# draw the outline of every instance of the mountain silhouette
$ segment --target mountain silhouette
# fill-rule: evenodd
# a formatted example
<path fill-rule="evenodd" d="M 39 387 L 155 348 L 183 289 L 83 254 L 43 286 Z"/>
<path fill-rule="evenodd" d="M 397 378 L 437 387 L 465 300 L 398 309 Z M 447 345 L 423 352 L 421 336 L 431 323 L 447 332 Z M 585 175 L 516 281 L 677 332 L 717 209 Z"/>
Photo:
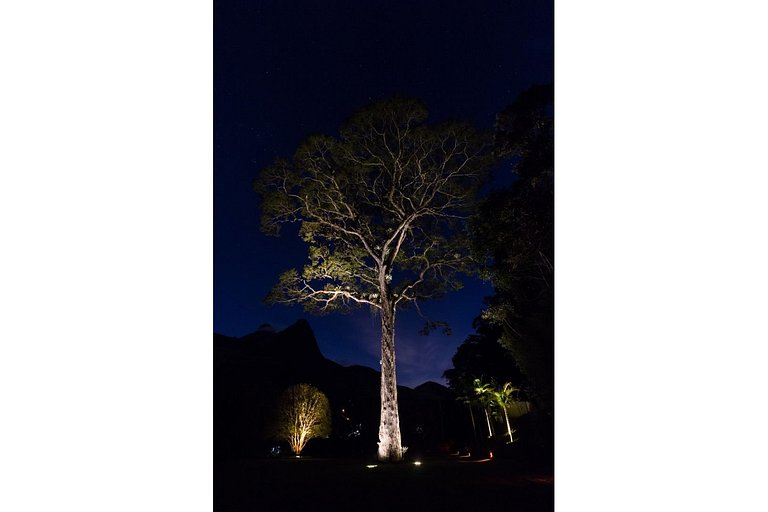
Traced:
<path fill-rule="evenodd" d="M 372 368 L 358 365 L 344 366 L 323 357 L 309 323 L 302 319 L 278 333 L 269 324 L 263 324 L 256 332 L 237 338 L 214 333 L 214 452 L 217 457 L 233 458 L 266 456 L 277 441 L 270 438 L 269 424 L 276 407 L 276 399 L 284 389 L 294 384 L 308 383 L 323 391 L 329 399 L 332 413 L 332 434 L 328 440 L 311 440 L 304 453 L 366 456 L 375 453 L 378 434 L 380 399 L 380 373 Z M 403 443 L 414 452 L 447 449 L 451 442 L 466 435 L 467 420 L 451 390 L 435 382 L 427 382 L 413 389 L 398 385 L 398 395 Z"/>

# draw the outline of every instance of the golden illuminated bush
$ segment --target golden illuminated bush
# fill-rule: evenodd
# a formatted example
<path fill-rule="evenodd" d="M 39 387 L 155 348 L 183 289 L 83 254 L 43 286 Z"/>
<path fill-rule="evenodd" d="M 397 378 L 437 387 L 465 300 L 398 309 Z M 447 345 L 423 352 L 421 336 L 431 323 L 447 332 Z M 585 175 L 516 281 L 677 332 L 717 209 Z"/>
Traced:
<path fill-rule="evenodd" d="M 306 444 L 311 438 L 328 437 L 331 430 L 331 419 L 329 403 L 327 397 L 318 389 L 308 384 L 297 384 L 286 389 L 279 397 L 273 432 L 276 438 L 287 441 L 295 454 L 300 455 Z"/>

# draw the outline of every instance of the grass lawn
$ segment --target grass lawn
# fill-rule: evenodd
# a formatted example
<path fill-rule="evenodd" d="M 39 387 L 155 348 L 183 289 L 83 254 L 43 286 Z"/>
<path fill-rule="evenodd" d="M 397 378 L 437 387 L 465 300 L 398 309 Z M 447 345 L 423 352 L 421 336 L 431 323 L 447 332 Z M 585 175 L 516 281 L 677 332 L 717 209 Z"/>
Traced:
<path fill-rule="evenodd" d="M 378 464 L 372 460 L 303 458 L 293 458 L 216 462 L 214 470 L 214 511 L 219 512 L 261 511 L 330 510 L 448 511 L 456 510 L 477 511 L 506 510 L 518 512 L 554 510 L 553 475 L 520 470 L 512 461 L 495 459 L 483 462 L 446 457 L 421 459 L 421 465 L 415 465 L 413 460 L 398 464 Z"/>

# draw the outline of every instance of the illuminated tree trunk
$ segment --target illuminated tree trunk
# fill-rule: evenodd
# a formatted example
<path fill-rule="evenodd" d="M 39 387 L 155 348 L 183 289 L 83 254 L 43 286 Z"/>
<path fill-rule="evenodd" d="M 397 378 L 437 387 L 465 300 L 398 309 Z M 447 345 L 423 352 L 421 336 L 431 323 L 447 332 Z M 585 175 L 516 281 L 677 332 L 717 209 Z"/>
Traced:
<path fill-rule="evenodd" d="M 502 405 L 503 410 L 505 418 L 506 424 L 507 429 L 509 437 L 509 442 L 512 443 L 513 441 L 513 431 L 511 428 L 508 415 L 506 408 L 506 405 Z"/>
<path fill-rule="evenodd" d="M 382 328 L 381 351 L 381 411 L 378 450 L 377 456 L 379 461 L 401 461 L 403 458 L 397 397 L 394 339 L 395 311 L 386 291 L 382 295 L 381 324 Z M 381 288 L 386 290 L 386 286 Z"/>
<path fill-rule="evenodd" d="M 484 407 L 484 410 L 487 422 L 489 433 L 488 437 L 490 438 L 493 437 L 494 433 L 492 427 L 489 414 L 487 407 Z"/>

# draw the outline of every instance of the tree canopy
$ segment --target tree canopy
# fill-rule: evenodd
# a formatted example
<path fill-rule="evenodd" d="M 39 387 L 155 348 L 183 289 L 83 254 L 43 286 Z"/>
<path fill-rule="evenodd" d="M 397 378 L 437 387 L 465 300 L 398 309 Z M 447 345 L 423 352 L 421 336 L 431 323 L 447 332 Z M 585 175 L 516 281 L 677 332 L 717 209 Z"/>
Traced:
<path fill-rule="evenodd" d="M 391 295 L 393 307 L 437 296 L 461 286 L 456 273 L 470 270 L 470 252 L 464 224 L 470 212 L 473 196 L 493 160 L 488 139 L 467 124 L 458 122 L 427 125 L 427 109 L 418 100 L 394 99 L 380 102 L 358 112 L 344 124 L 338 137 L 319 135 L 310 137 L 303 142 L 290 160 L 280 159 L 263 172 L 255 186 L 262 199 L 262 229 L 269 234 L 278 234 L 284 223 L 300 223 L 300 235 L 309 245 L 309 262 L 303 269 L 284 272 L 268 299 L 273 302 L 300 303 L 312 312 L 328 312 L 363 304 L 379 310 L 382 306 L 382 284 Z"/>

